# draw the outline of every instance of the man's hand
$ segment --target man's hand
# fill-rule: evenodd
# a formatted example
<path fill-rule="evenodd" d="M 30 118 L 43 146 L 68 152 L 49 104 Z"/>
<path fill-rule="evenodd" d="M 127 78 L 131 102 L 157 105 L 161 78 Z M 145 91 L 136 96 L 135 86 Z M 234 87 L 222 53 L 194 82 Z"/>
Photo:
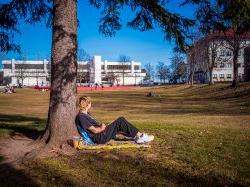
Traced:
<path fill-rule="evenodd" d="M 103 122 L 101 125 L 102 130 L 105 130 L 106 126 Z"/>
<path fill-rule="evenodd" d="M 101 124 L 99 125 L 101 126 L 96 127 L 93 125 L 88 128 L 91 132 L 96 133 L 94 134 L 100 133 L 106 129 L 106 125 L 103 123 Z"/>

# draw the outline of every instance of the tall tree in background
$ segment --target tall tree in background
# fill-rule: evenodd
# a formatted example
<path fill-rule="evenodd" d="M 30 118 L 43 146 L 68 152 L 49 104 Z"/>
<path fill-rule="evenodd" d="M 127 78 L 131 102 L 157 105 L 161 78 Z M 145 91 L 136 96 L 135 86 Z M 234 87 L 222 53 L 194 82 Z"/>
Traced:
<path fill-rule="evenodd" d="M 1 4 L 0 9 L 0 23 L 1 51 L 9 51 L 14 50 L 19 51 L 20 47 L 16 44 L 12 42 L 13 37 L 13 33 L 18 32 L 17 25 L 21 19 L 25 19 L 25 21 L 30 23 L 41 22 L 43 18 L 47 18 L 46 24 L 52 25 L 52 31 L 51 86 L 50 99 L 48 117 L 45 133 L 40 139 L 45 143 L 47 148 L 51 148 L 60 146 L 73 136 L 76 132 L 76 128 L 73 128 L 74 124 L 74 120 L 76 113 L 76 87 L 77 65 L 77 1 L 75 0 L 48 0 L 13 0 L 6 4 Z M 120 10 L 125 6 L 130 7 L 133 12 L 135 12 L 135 16 L 128 24 L 129 27 L 143 31 L 149 30 L 158 27 L 162 30 L 165 39 L 170 39 L 176 42 L 180 49 L 185 50 L 185 38 L 187 35 L 188 27 L 192 25 L 193 21 L 186 19 L 175 13 L 171 13 L 167 8 L 167 0 L 154 0 L 150 1 L 140 0 L 89 0 L 90 4 L 102 10 L 103 17 L 100 20 L 100 24 L 99 31 L 105 35 L 110 36 L 114 36 L 116 32 L 121 29 Z"/>
<path fill-rule="evenodd" d="M 80 61 L 87 61 L 91 60 L 91 58 L 89 54 L 83 49 L 79 48 L 77 54 L 77 60 Z"/>
<path fill-rule="evenodd" d="M 158 62 L 157 67 L 156 65 L 157 73 L 157 74 L 159 78 L 161 81 L 162 82 L 163 80 L 163 83 L 166 83 L 166 80 L 169 79 L 170 75 L 170 70 L 168 66 L 163 62 Z"/>
<path fill-rule="evenodd" d="M 145 65 L 146 75 L 146 79 L 149 80 L 150 80 L 154 79 L 155 69 L 154 71 L 154 66 L 150 63 L 146 63 Z"/>
<path fill-rule="evenodd" d="M 250 1 L 246 0 L 228 0 L 226 1 L 218 0 L 218 5 L 221 9 L 221 15 L 224 22 L 223 21 L 221 25 L 223 32 L 223 36 L 229 45 L 229 49 L 233 52 L 233 80 L 232 85 L 233 87 L 237 87 L 239 83 L 238 66 L 239 51 L 245 48 L 250 45 L 250 42 L 246 40 L 248 39 L 246 38 L 250 38 L 250 15 L 249 17 L 250 9 Z"/>
<path fill-rule="evenodd" d="M 84 82 L 85 83 L 87 83 L 89 80 L 89 74 L 90 73 L 86 72 L 86 68 L 88 71 L 89 67 L 89 63 L 85 64 L 87 65 L 83 64 L 78 64 L 77 73 L 77 79 L 78 79 L 80 84 Z M 79 48 L 78 49 L 77 56 L 77 60 L 80 61 L 90 61 L 91 59 L 90 55 L 83 49 Z"/>
<path fill-rule="evenodd" d="M 218 0 L 214 1 L 204 0 L 187 0 L 183 3 L 191 3 L 198 4 L 197 16 L 196 16 L 200 23 L 200 29 L 204 34 L 208 34 L 213 33 L 222 39 L 226 41 L 227 48 L 233 52 L 233 77 L 232 86 L 237 87 L 239 83 L 238 69 L 238 65 L 239 51 L 244 48 L 250 45 L 250 44 L 246 39 L 250 37 L 250 19 L 249 15 L 250 9 L 250 1 L 246 0 Z"/>
<path fill-rule="evenodd" d="M 104 79 L 109 82 L 110 82 L 112 86 L 115 85 L 115 81 L 117 85 L 118 83 L 118 78 L 117 74 L 116 74 L 113 72 L 110 72 L 106 73 L 106 74 Z"/>
<path fill-rule="evenodd" d="M 214 84 L 213 77 L 213 71 L 215 67 L 216 63 L 222 62 L 223 60 L 230 61 L 230 59 L 222 59 L 219 54 L 219 51 L 224 49 L 226 46 L 225 42 L 222 40 L 217 36 L 213 34 L 210 34 L 197 43 L 198 48 L 196 48 L 196 52 L 198 51 L 199 56 L 203 59 L 205 60 L 205 64 L 202 65 L 205 66 L 204 69 L 208 69 L 209 77 L 209 85 L 210 85 Z"/>
<path fill-rule="evenodd" d="M 182 81 L 186 79 L 187 71 L 186 65 L 184 61 L 184 57 L 181 53 L 175 52 L 174 53 L 171 59 L 171 76 L 174 82 L 176 83 L 179 81 L 177 80 Z"/>
<path fill-rule="evenodd" d="M 15 64 L 15 70 L 16 68 L 15 72 L 18 84 L 22 84 L 20 85 L 24 86 L 24 81 L 29 75 L 28 69 L 27 68 L 28 64 L 25 64 L 23 60 L 22 63 Z"/>
<path fill-rule="evenodd" d="M 193 86 L 194 82 L 194 75 L 195 67 L 197 60 L 196 61 L 197 55 L 197 54 L 195 50 L 194 46 L 192 46 L 187 50 L 188 54 L 187 52 L 188 69 L 188 80 L 190 81 L 188 81 L 191 87 Z"/>
<path fill-rule="evenodd" d="M 123 77 L 122 81 L 123 87 L 125 83 L 125 74 L 126 72 L 124 71 L 131 69 L 127 67 L 129 67 L 128 61 L 129 63 L 131 60 L 131 58 L 129 56 L 125 55 L 120 55 L 119 58 L 119 62 L 121 63 L 122 79 Z"/>

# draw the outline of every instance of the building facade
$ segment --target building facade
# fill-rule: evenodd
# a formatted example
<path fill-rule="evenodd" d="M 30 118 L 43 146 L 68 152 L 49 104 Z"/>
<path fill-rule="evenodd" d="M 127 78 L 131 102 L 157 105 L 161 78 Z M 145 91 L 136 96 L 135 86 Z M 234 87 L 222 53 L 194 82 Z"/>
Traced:
<path fill-rule="evenodd" d="M 48 85 L 49 79 L 49 75 L 50 65 L 48 61 L 46 60 L 37 61 L 33 61 L 25 60 L 26 61 L 11 59 L 13 60 L 4 60 L 2 61 L 3 67 L 3 81 L 5 85 L 8 84 L 18 86 L 18 85 L 29 86 L 39 85 L 44 86 Z"/>
<path fill-rule="evenodd" d="M 4 84 L 3 83 L 3 72 L 0 68 L 0 85 Z"/>
<path fill-rule="evenodd" d="M 189 71 L 193 68 L 194 74 L 194 82 L 199 83 L 205 83 L 209 82 L 209 65 L 211 65 L 212 58 L 214 58 L 214 61 L 212 74 L 213 82 L 225 82 L 233 80 L 233 53 L 228 44 L 223 38 L 217 37 L 216 38 L 207 36 L 194 44 L 191 49 L 188 53 L 187 59 L 190 66 Z M 238 54 L 238 70 L 239 80 L 243 82 L 244 81 L 250 81 L 250 36 L 245 38 L 240 47 L 241 47 Z"/>
<path fill-rule="evenodd" d="M 120 62 L 102 61 L 101 56 L 94 56 L 92 60 L 88 61 L 78 61 L 77 80 L 77 85 L 86 84 L 96 84 L 129 85 L 136 85 L 141 84 L 147 74 L 144 71 L 141 67 L 141 63 L 132 61 L 130 62 Z M 41 86 L 45 86 L 49 85 L 50 81 L 50 64 L 47 60 L 37 61 L 22 61 L 11 59 L 13 60 L 6 60 L 2 61 L 3 67 L 3 75 L 5 84 L 17 85 L 32 86 L 38 85 Z"/>

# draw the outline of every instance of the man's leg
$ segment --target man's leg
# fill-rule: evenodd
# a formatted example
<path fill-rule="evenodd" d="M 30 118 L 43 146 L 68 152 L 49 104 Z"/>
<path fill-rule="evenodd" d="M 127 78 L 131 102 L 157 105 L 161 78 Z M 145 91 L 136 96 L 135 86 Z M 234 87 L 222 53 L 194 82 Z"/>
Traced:
<path fill-rule="evenodd" d="M 135 137 L 139 131 L 139 130 L 130 123 L 123 117 L 119 117 L 119 118 L 115 120 L 115 121 L 108 125 L 104 131 L 98 134 L 94 134 L 96 135 L 91 139 L 95 142 L 93 143 L 102 144 L 103 144 L 107 142 L 113 138 L 120 132 L 129 137 Z"/>

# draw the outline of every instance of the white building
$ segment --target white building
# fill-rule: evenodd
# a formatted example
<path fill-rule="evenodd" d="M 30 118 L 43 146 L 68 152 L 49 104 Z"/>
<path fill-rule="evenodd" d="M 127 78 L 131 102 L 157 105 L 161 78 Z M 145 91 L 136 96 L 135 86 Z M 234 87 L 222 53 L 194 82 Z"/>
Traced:
<path fill-rule="evenodd" d="M 103 83 L 112 84 L 116 84 L 125 85 L 135 85 L 141 84 L 146 75 L 141 68 L 141 63 L 132 61 L 130 62 L 111 62 L 106 60 L 102 61 L 101 56 L 94 56 L 92 61 L 78 61 L 78 70 L 77 83 L 80 84 L 85 83 L 96 84 L 105 84 Z M 10 84 L 15 85 L 22 84 L 26 86 L 42 85 L 44 86 L 49 84 L 50 78 L 50 65 L 47 60 L 39 61 L 20 61 L 12 59 L 13 60 L 6 60 L 2 61 L 4 67 L 3 74 L 5 82 Z"/>
<path fill-rule="evenodd" d="M 3 75 L 4 83 L 6 84 L 15 85 L 19 85 L 19 84 L 27 86 L 42 85 L 48 85 L 49 66 L 50 66 L 48 61 L 47 60 L 37 61 L 32 61 L 26 60 L 28 61 L 22 61 L 13 59 L 11 60 L 4 60 L 2 61 L 3 67 Z"/>
<path fill-rule="evenodd" d="M 233 80 L 233 53 L 228 44 L 224 39 L 217 36 L 214 39 L 214 35 L 208 36 L 196 42 L 191 49 L 188 54 L 188 63 L 194 70 L 194 81 L 200 83 L 205 83 L 209 81 L 209 74 L 208 61 L 206 53 L 208 53 L 210 64 L 211 62 L 212 54 L 212 50 L 214 50 L 215 58 L 215 62 L 212 73 L 213 81 L 216 82 L 225 82 Z M 247 36 L 241 44 L 241 48 L 238 54 L 238 73 L 240 81 L 250 81 L 250 36 Z M 207 50 L 208 45 L 208 52 Z"/>

